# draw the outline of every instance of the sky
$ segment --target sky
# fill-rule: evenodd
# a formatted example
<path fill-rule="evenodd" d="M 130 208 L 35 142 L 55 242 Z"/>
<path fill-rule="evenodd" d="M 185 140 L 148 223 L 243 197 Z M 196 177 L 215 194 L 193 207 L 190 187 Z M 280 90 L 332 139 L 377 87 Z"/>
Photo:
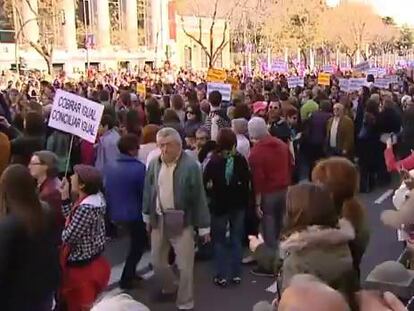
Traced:
<path fill-rule="evenodd" d="M 377 13 L 383 16 L 389 16 L 393 17 L 396 22 L 400 24 L 404 24 L 405 23 L 414 26 L 414 0 L 359 0 L 359 1 L 368 3 L 372 5 L 375 9 Z M 338 4 L 341 0 L 326 0 L 329 5 L 334 6 Z"/>

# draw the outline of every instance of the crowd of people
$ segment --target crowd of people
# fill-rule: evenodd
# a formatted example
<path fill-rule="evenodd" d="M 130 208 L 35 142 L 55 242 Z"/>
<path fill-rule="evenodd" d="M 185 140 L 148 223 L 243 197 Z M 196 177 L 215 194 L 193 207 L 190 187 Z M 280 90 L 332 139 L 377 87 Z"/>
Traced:
<path fill-rule="evenodd" d="M 322 303 L 318 310 L 404 310 L 404 306 L 390 292 L 380 297 L 361 290 L 360 264 L 369 242 L 370 233 L 365 207 L 357 200 L 358 192 L 368 192 L 391 181 L 390 171 L 404 172 L 404 181 L 397 200 L 400 211 L 389 211 L 382 216 L 384 223 L 404 231 L 410 237 L 414 215 L 404 219 L 410 209 L 408 195 L 414 185 L 413 178 L 407 171 L 413 169 L 414 82 L 401 76 L 402 84 L 382 91 L 369 82 L 358 91 L 347 93 L 342 91 L 335 76 L 328 87 L 318 86 L 316 76 L 306 76 L 305 87 L 289 89 L 284 75 L 250 78 L 240 81 L 240 89 L 233 90 L 231 102 L 224 102 L 219 91 L 207 93 L 206 80 L 182 71 L 163 80 L 147 82 L 146 77 L 129 74 L 95 73 L 75 81 L 66 81 L 62 74 L 52 83 L 32 77 L 23 86 L 10 82 L 0 95 L 0 298 L 2 309 L 11 311 L 88 310 L 115 310 L 116 303 L 134 304 L 130 298 L 106 299 L 93 306 L 108 285 L 111 267 L 103 254 L 106 242 L 120 227 L 128 233 L 130 244 L 119 285 L 122 290 L 131 290 L 140 282 L 141 276 L 136 274 L 137 265 L 150 244 L 151 264 L 160 288 L 153 299 L 170 300 L 175 297 L 178 310 L 194 310 L 194 261 L 199 253 L 211 258 L 213 267 L 212 282 L 219 287 L 238 286 L 243 280 L 242 263 L 255 263 L 251 271 L 254 275 L 274 277 L 279 283 L 279 293 L 275 303 L 255 306 L 259 310 L 303 310 L 315 303 Z M 47 126 L 55 92 L 59 88 L 104 105 L 96 143 L 91 143 Z M 147 83 L 146 93 L 137 93 L 137 83 Z M 148 310 L 142 305 L 135 305 L 138 310 Z"/>

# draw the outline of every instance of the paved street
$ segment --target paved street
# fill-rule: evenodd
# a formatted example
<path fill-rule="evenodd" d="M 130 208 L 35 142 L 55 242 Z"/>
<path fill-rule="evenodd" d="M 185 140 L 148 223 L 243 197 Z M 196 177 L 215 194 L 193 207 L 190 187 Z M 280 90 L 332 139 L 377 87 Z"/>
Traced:
<path fill-rule="evenodd" d="M 253 306 L 257 301 L 266 299 L 271 300 L 273 295 L 265 290 L 268 286 L 272 284 L 272 280 L 268 278 L 255 277 L 248 273 L 249 267 L 245 267 L 245 272 L 243 276 L 243 283 L 238 287 L 231 287 L 224 289 L 220 289 L 213 285 L 211 279 L 212 275 L 209 263 L 201 262 L 197 262 L 195 270 L 195 285 L 196 311 L 219 311 L 223 310 L 232 311 L 251 311 Z M 390 188 L 381 188 L 372 193 L 365 195 L 361 195 L 360 198 L 367 208 L 369 223 L 371 230 L 371 238 L 369 246 L 362 263 L 362 274 L 364 278 L 374 266 L 386 260 L 396 259 L 399 255 L 402 249 L 401 244 L 396 241 L 396 235 L 395 231 L 387 228 L 382 225 L 379 218 L 381 211 L 392 207 L 391 199 L 389 198 L 380 204 L 373 203 Z M 124 239 L 111 242 L 107 250 L 107 256 L 110 260 L 113 266 L 111 282 L 114 288 L 122 270 L 122 263 L 126 253 L 128 241 Z M 156 304 L 151 302 L 150 295 L 151 290 L 154 286 L 153 281 L 150 279 L 142 282 L 140 288 L 130 292 L 136 299 L 150 307 L 151 310 L 158 311 L 165 311 L 176 310 L 174 304 Z M 149 257 L 147 253 L 140 268 L 148 263 Z"/>

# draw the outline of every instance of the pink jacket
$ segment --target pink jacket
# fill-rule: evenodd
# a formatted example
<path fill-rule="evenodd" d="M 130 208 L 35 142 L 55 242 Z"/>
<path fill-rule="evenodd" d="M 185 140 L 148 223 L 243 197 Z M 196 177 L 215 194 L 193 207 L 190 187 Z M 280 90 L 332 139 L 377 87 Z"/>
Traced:
<path fill-rule="evenodd" d="M 401 169 L 411 170 L 414 169 L 414 153 L 403 159 L 399 161 L 396 160 L 394 153 L 392 148 L 386 148 L 384 152 L 384 156 L 386 165 L 389 172 L 397 171 Z"/>

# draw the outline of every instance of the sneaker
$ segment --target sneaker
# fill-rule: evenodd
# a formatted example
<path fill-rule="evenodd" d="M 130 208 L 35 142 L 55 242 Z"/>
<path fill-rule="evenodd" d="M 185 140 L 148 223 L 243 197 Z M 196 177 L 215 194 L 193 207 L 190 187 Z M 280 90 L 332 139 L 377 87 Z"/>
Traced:
<path fill-rule="evenodd" d="M 275 276 L 273 272 L 268 271 L 260 267 L 255 267 L 257 268 L 254 268 L 250 271 L 252 275 L 263 277 L 273 277 Z"/>
<path fill-rule="evenodd" d="M 250 264 L 255 262 L 256 261 L 252 255 L 249 255 L 245 257 L 242 260 L 242 264 Z"/>
<path fill-rule="evenodd" d="M 232 279 L 232 283 L 236 285 L 242 284 L 241 283 L 242 279 L 239 277 L 233 277 Z"/>
<path fill-rule="evenodd" d="M 225 287 L 229 284 L 227 284 L 227 280 L 223 278 L 221 278 L 217 276 L 213 279 L 214 284 L 220 287 Z"/>

